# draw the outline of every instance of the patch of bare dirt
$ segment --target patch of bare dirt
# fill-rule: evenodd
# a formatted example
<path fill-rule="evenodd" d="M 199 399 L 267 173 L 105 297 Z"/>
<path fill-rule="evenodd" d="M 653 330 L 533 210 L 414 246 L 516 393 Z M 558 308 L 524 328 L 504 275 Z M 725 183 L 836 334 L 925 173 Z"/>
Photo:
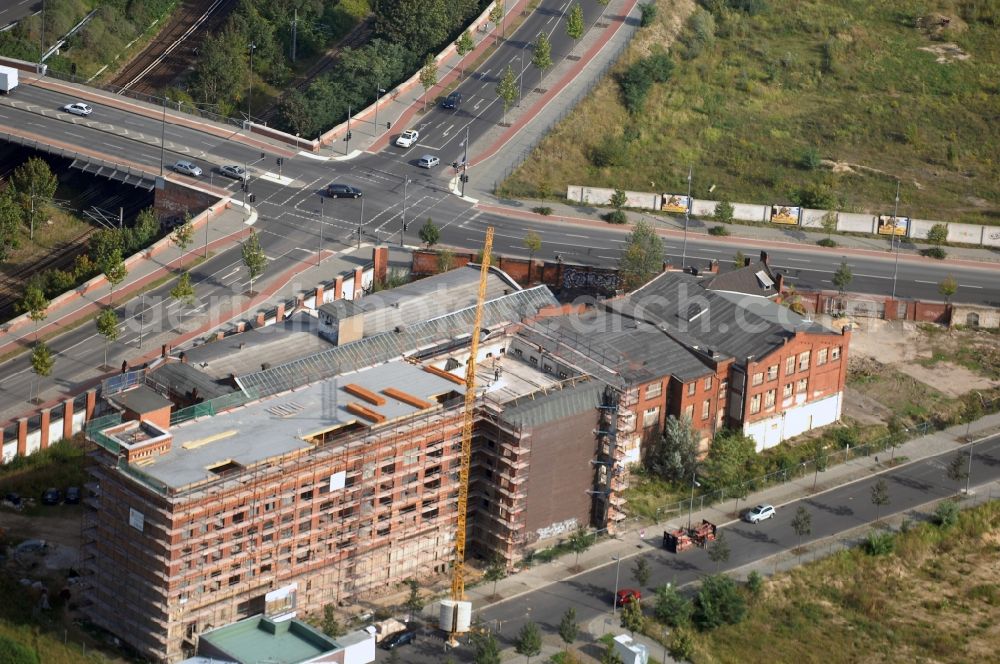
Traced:
<path fill-rule="evenodd" d="M 963 61 L 969 59 L 970 55 L 954 43 L 948 42 L 949 43 L 935 44 L 918 48 L 918 50 L 929 52 L 937 56 L 934 60 L 938 63 L 945 64 L 958 61 Z"/>
<path fill-rule="evenodd" d="M 17 541 L 27 539 L 40 539 L 78 550 L 81 544 L 81 520 L 82 512 L 80 506 L 57 506 L 50 509 L 61 513 L 42 516 L 31 516 L 4 509 L 0 511 L 0 527 L 6 530 L 8 541 Z"/>
<path fill-rule="evenodd" d="M 901 372 L 937 389 L 948 396 L 958 397 L 972 390 L 986 390 L 1000 385 L 1000 381 L 996 381 L 977 374 L 965 367 L 948 362 L 938 362 L 930 367 L 915 363 L 902 363 L 896 368 Z"/>

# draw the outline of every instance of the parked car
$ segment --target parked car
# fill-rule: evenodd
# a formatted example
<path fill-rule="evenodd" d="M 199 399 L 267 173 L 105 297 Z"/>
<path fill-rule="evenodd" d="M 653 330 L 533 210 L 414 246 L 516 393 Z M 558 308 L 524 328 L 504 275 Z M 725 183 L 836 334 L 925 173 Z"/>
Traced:
<path fill-rule="evenodd" d="M 8 503 L 12 506 L 16 508 L 21 508 L 23 501 L 20 495 L 14 492 L 9 492 L 4 496 L 4 501 Z"/>
<path fill-rule="evenodd" d="M 626 588 L 619 590 L 616 596 L 616 606 L 623 606 L 633 601 L 639 601 L 641 598 L 641 591 L 633 588 Z"/>
<path fill-rule="evenodd" d="M 184 160 L 176 162 L 173 167 L 174 171 L 184 174 L 195 177 L 201 176 L 203 172 L 201 168 L 192 162 Z"/>
<path fill-rule="evenodd" d="M 744 519 L 748 522 L 754 524 L 758 523 L 761 521 L 775 517 L 775 509 L 772 505 L 766 504 L 762 504 L 749 509 L 744 515 Z"/>
<path fill-rule="evenodd" d="M 415 641 L 416 635 L 416 631 L 400 631 L 402 632 L 397 632 L 384 639 L 381 643 L 381 647 L 387 650 L 391 650 L 397 647 L 411 643 Z"/>
<path fill-rule="evenodd" d="M 79 487 L 71 486 L 66 489 L 65 498 L 65 504 L 79 504 L 81 499 L 81 492 Z"/>
<path fill-rule="evenodd" d="M 59 505 L 62 501 L 62 493 L 59 489 L 53 488 L 49 488 L 43 492 L 41 499 L 42 503 L 46 505 Z"/>
<path fill-rule="evenodd" d="M 87 104 L 82 102 L 76 102 L 74 103 L 68 104 L 62 107 L 63 111 L 76 115 L 83 116 L 88 116 L 93 112 L 93 108 Z"/>
<path fill-rule="evenodd" d="M 359 189 L 346 184 L 332 183 L 327 186 L 326 191 L 326 196 L 333 198 L 339 198 L 343 197 L 350 198 L 360 198 L 364 193 Z"/>
<path fill-rule="evenodd" d="M 223 175 L 237 180 L 244 181 L 247 179 L 247 174 L 246 170 L 243 166 L 231 164 L 220 166 L 219 172 Z"/>
<path fill-rule="evenodd" d="M 456 91 L 449 94 L 441 103 L 441 107 L 445 109 L 456 109 L 460 108 L 463 99 L 462 94 Z"/>
<path fill-rule="evenodd" d="M 420 167 L 429 169 L 439 164 L 441 162 L 437 156 L 429 155 L 423 155 L 419 160 L 417 164 Z"/>
<path fill-rule="evenodd" d="M 401 133 L 395 142 L 396 146 L 407 148 L 411 147 L 419 139 L 419 131 L 412 129 L 407 129 Z"/>

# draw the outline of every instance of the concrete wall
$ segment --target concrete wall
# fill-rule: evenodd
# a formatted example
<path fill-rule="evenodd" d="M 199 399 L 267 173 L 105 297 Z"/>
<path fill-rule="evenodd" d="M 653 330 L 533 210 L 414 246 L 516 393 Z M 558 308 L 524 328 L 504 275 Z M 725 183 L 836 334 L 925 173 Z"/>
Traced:
<path fill-rule="evenodd" d="M 812 228 L 822 228 L 822 219 L 827 214 L 828 210 L 822 210 L 802 208 L 801 227 Z"/>
<path fill-rule="evenodd" d="M 709 216 L 714 215 L 715 209 L 717 202 L 713 201 L 697 199 L 692 199 L 692 209 L 691 214 L 695 216 Z"/>
<path fill-rule="evenodd" d="M 875 233 L 876 227 L 876 220 L 874 216 L 869 214 L 846 213 L 842 212 L 838 214 L 838 231 L 847 232 Z"/>
<path fill-rule="evenodd" d="M 770 418 L 746 424 L 743 432 L 755 440 L 758 452 L 777 445 L 783 441 L 815 428 L 828 425 L 838 420 L 841 409 L 842 392 L 823 399 L 803 404 Z"/>
<path fill-rule="evenodd" d="M 983 227 L 983 238 L 982 242 L 986 246 L 1000 247 L 1000 227 Z"/>
<path fill-rule="evenodd" d="M 950 324 L 953 326 L 957 325 L 972 326 L 978 321 L 978 327 L 993 329 L 1000 328 L 1000 310 L 993 308 L 957 305 L 952 308 Z"/>
<path fill-rule="evenodd" d="M 930 220 L 912 219 L 910 225 L 909 237 L 916 239 L 926 239 L 929 229 L 939 222 Z"/>
<path fill-rule="evenodd" d="M 770 212 L 770 206 L 739 203 L 733 203 L 733 213 L 734 219 L 745 221 L 760 222 L 764 222 L 769 220 Z"/>
<path fill-rule="evenodd" d="M 585 205 L 610 205 L 611 198 L 616 189 L 608 188 L 586 187 L 569 185 L 567 189 L 567 202 Z M 660 195 L 653 193 L 626 191 L 626 207 L 638 209 L 649 209 L 658 210 L 660 206 Z"/>
<path fill-rule="evenodd" d="M 955 223 L 948 223 L 948 230 L 947 241 L 956 243 L 981 245 L 985 228 L 982 226 L 969 224 Z"/>

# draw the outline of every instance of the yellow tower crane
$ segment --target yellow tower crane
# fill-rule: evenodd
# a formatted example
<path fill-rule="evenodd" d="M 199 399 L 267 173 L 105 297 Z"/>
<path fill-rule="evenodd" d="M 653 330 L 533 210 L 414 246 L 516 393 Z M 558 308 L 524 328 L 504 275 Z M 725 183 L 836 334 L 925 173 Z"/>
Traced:
<path fill-rule="evenodd" d="M 455 539 L 455 556 L 453 567 L 451 589 L 451 599 L 457 603 L 465 599 L 465 588 L 464 565 L 466 544 L 469 479 L 471 460 L 471 448 L 474 419 L 476 363 L 481 331 L 482 319 L 494 232 L 494 227 L 487 227 L 483 248 L 478 293 L 465 382 L 465 391 L 461 462 L 459 477 L 459 490 L 457 510 L 457 527 Z M 451 622 L 450 642 L 455 644 L 459 626 L 457 608 Z"/>

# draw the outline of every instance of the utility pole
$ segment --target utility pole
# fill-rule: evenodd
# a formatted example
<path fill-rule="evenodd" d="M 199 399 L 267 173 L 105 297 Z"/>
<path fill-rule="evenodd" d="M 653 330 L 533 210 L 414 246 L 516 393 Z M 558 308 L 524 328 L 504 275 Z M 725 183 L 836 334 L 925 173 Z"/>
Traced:
<path fill-rule="evenodd" d="M 345 150 L 345 154 L 349 154 L 349 144 L 352 137 L 351 130 L 351 120 L 352 110 L 350 104 L 348 108 L 347 123 L 347 131 L 345 137 L 345 141 L 346 145 Z"/>
<path fill-rule="evenodd" d="M 685 213 L 685 217 L 683 243 L 681 267 L 683 273 L 686 261 L 687 238 L 691 205 L 691 189 L 693 166 L 689 166 L 689 173 L 687 177 L 687 203 Z"/>
<path fill-rule="evenodd" d="M 361 246 L 362 232 L 364 221 L 364 197 L 362 197 L 361 204 L 361 214 L 359 223 L 358 228 L 358 240 L 357 247 L 359 250 Z"/>
<path fill-rule="evenodd" d="M 464 143 L 463 170 L 461 181 L 461 195 L 464 199 L 465 186 L 467 179 L 468 157 L 469 127 L 467 124 L 466 131 L 466 135 Z"/>
<path fill-rule="evenodd" d="M 373 135 L 377 137 L 378 127 L 378 110 L 380 95 L 386 91 L 377 84 L 377 90 L 375 104 L 374 126 Z"/>
<path fill-rule="evenodd" d="M 897 276 L 898 272 L 899 242 L 896 238 L 896 226 L 898 223 L 898 216 L 899 194 L 900 182 L 897 178 L 897 187 L 895 197 L 895 202 L 892 232 L 892 239 L 895 243 L 895 257 L 893 277 L 892 293 L 891 298 L 895 300 Z"/>
<path fill-rule="evenodd" d="M 292 25 L 291 59 L 294 63 L 296 59 L 297 33 L 297 9 L 298 8 L 294 9 Z"/>
<path fill-rule="evenodd" d="M 144 324 L 144 300 L 145 290 L 141 294 L 141 300 L 139 316 L 140 322 L 140 329 L 138 339 L 138 344 L 137 346 L 141 351 L 143 334 Z"/>
<path fill-rule="evenodd" d="M 40 41 L 39 45 L 40 47 L 38 69 L 38 74 L 41 75 L 44 70 L 44 54 L 45 50 L 44 46 L 45 12 L 45 0 L 43 0 L 42 5 L 40 27 Z"/>
<path fill-rule="evenodd" d="M 325 216 L 324 209 L 325 201 L 324 197 L 320 195 L 321 208 L 320 212 L 321 220 L 319 231 L 319 247 L 317 261 L 317 266 L 321 265 L 323 240 L 323 236 L 325 221 Z"/>
<path fill-rule="evenodd" d="M 248 127 L 252 120 L 251 112 L 252 96 L 252 71 L 253 54 L 256 47 L 255 43 L 251 42 L 249 46 L 250 51 L 249 56 L 249 66 L 248 89 L 248 98 L 247 102 L 248 106 L 247 117 Z"/>
<path fill-rule="evenodd" d="M 518 79 L 518 100 L 517 105 L 519 108 L 521 104 L 522 92 L 522 88 L 524 69 L 523 60 L 524 48 L 523 46 L 519 56 L 519 63 L 520 69 Z"/>
<path fill-rule="evenodd" d="M 404 233 L 406 229 L 406 216 L 407 194 L 407 187 L 410 180 L 407 176 L 404 181 L 404 189 L 403 206 L 401 226 L 400 237 L 400 247 L 404 246 Z"/>
<path fill-rule="evenodd" d="M 161 131 L 161 144 L 160 167 L 160 177 L 162 178 L 164 174 L 165 146 L 165 120 L 166 104 L 168 99 L 165 95 L 162 99 L 162 108 Z"/>

